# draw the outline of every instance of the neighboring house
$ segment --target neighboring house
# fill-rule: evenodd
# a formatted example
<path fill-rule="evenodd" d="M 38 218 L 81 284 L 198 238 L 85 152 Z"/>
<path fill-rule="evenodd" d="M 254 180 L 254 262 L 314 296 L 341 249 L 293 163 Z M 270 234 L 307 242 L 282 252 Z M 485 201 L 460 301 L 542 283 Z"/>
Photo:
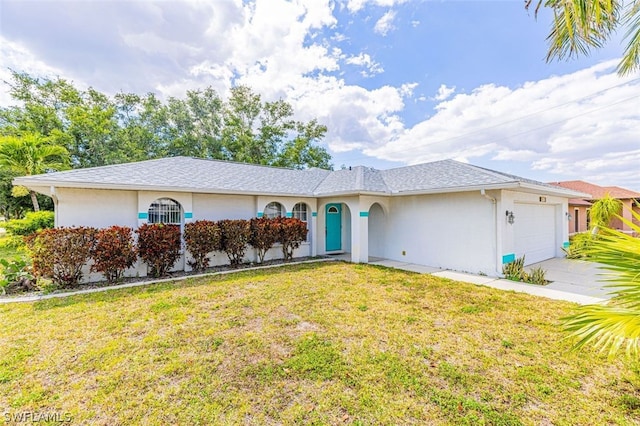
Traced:
<path fill-rule="evenodd" d="M 572 181 L 551 182 L 552 185 L 589 194 L 591 197 L 570 199 L 569 202 L 569 212 L 570 216 L 569 225 L 569 235 L 589 230 L 590 226 L 589 212 L 592 203 L 608 195 L 620 201 L 623 205 L 621 216 L 634 223 L 639 223 L 633 217 L 631 210 L 640 214 L 640 193 L 615 186 L 602 187 L 594 184 L 579 180 Z M 631 228 L 618 218 L 614 218 L 610 224 L 611 227 L 628 233 L 632 233 Z"/>
<path fill-rule="evenodd" d="M 16 178 L 14 183 L 53 197 L 56 226 L 82 226 L 105 227 L 116 224 L 135 228 L 146 222 L 185 223 L 201 219 L 218 220 L 280 215 L 297 217 L 308 223 L 309 239 L 296 251 L 295 256 L 311 256 L 349 252 L 353 262 L 367 262 L 373 257 L 496 276 L 501 274 L 503 264 L 525 254 L 528 264 L 563 255 L 562 246 L 568 244 L 567 220 L 568 199 L 587 196 L 578 192 L 450 160 L 384 170 L 362 167 L 333 171 L 317 169 L 297 170 L 183 157 L 161 159 Z M 226 263 L 226 256 L 217 253 L 212 260 L 213 265 Z M 146 269 L 139 264 L 129 275 L 146 275 Z M 268 253 L 268 259 L 280 256 L 278 247 Z M 188 268 L 184 255 L 175 269 Z M 249 250 L 246 261 L 255 261 L 255 254 Z"/>

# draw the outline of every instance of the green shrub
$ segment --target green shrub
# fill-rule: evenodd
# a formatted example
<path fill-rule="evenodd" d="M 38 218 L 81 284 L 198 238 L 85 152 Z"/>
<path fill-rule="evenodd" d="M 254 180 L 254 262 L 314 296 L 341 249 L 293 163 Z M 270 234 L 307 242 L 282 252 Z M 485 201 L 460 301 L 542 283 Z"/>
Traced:
<path fill-rule="evenodd" d="M 25 260 L 17 256 L 14 260 L 0 259 L 0 291 L 5 294 L 15 291 L 26 291 L 35 289 L 35 278 L 31 272 L 31 267 Z"/>
<path fill-rule="evenodd" d="M 563 248 L 563 250 L 566 254 L 566 257 L 570 259 L 586 259 L 587 257 L 588 251 L 591 246 L 593 242 L 597 237 L 590 232 L 586 232 L 572 235 L 569 240 L 569 248 Z"/>
<path fill-rule="evenodd" d="M 32 234 L 43 229 L 54 228 L 54 212 L 50 211 L 39 211 L 37 212 L 28 212 L 23 219 L 15 219 L 7 221 L 4 225 L 5 229 L 12 235 L 25 236 Z"/>
<path fill-rule="evenodd" d="M 275 218 L 278 235 L 277 241 L 282 244 L 282 249 L 285 262 L 292 259 L 294 250 L 298 248 L 302 242 L 306 240 L 307 232 L 308 232 L 306 223 L 296 218 Z"/>
<path fill-rule="evenodd" d="M 250 230 L 249 221 L 245 220 L 222 220 L 217 223 L 220 229 L 221 241 L 220 249 L 226 253 L 232 266 L 236 267 L 242 262 L 250 236 Z"/>
<path fill-rule="evenodd" d="M 546 271 L 540 267 L 536 267 L 531 269 L 526 280 L 524 281 L 534 284 L 542 285 L 546 285 L 548 282 L 546 279 Z"/>
<path fill-rule="evenodd" d="M 206 220 L 199 220 L 185 225 L 184 235 L 186 247 L 194 260 L 187 262 L 194 270 L 199 271 L 205 270 L 209 265 L 209 261 L 208 254 L 214 251 L 220 250 L 220 231 L 219 227 L 215 222 Z"/>
<path fill-rule="evenodd" d="M 33 269 L 36 276 L 52 279 L 55 284 L 62 288 L 67 288 L 76 286 L 82 278 L 82 268 L 90 257 L 90 252 L 94 244 L 96 229 L 84 227 L 67 228 L 63 227 L 43 230 L 26 238 L 27 247 L 32 260 Z"/>
<path fill-rule="evenodd" d="M 544 285 L 548 283 L 545 276 L 546 275 L 546 271 L 540 267 L 532 268 L 528 274 L 524 269 L 525 255 L 513 261 L 503 265 L 503 273 L 506 279 L 523 282 L 541 285 Z"/>
<path fill-rule="evenodd" d="M 525 255 L 511 262 L 507 263 L 503 265 L 503 273 L 505 276 L 505 278 L 514 281 L 526 281 L 527 275 L 526 270 L 525 272 L 524 267 Z"/>
<path fill-rule="evenodd" d="M 265 254 L 278 240 L 278 228 L 274 219 L 267 218 L 263 217 L 264 218 L 253 218 L 249 221 L 250 235 L 248 243 L 255 248 L 259 259 L 259 263 L 263 263 Z"/>
<path fill-rule="evenodd" d="M 137 259 L 137 254 L 134 243 L 132 229 L 128 227 L 112 226 L 113 227 L 97 230 L 95 237 L 95 243 L 92 248 L 90 254 L 94 262 L 91 267 L 91 271 L 103 273 L 106 279 L 109 283 L 116 283 L 123 275 L 125 270 L 133 266 Z"/>
<path fill-rule="evenodd" d="M 138 253 L 141 259 L 147 264 L 150 269 L 150 274 L 154 277 L 165 276 L 180 257 L 181 239 L 180 227 L 178 225 L 158 224 L 144 224 L 135 231 L 138 235 Z"/>

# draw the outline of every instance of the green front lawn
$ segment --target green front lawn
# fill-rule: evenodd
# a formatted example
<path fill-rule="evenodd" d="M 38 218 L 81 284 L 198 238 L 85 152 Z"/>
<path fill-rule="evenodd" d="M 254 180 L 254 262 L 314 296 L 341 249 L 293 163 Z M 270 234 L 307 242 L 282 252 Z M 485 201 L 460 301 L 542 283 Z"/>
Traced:
<path fill-rule="evenodd" d="M 637 364 L 607 360 L 590 352 L 571 352 L 558 327 L 559 318 L 568 314 L 575 305 L 384 268 L 333 262 L 245 272 L 229 275 L 24 304 L 0 305 L 0 406 L 9 414 L 28 412 L 68 414 L 78 424 L 277 424 L 304 423 L 333 424 L 631 424 L 640 417 L 640 376 Z"/>

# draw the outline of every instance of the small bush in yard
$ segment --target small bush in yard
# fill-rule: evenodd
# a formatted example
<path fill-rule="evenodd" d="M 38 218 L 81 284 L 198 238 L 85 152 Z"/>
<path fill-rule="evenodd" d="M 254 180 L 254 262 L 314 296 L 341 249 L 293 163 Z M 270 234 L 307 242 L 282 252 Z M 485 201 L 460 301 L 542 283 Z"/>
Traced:
<path fill-rule="evenodd" d="M 513 261 L 503 265 L 503 273 L 506 279 L 514 281 L 518 281 L 541 285 L 545 285 L 549 282 L 545 279 L 546 271 L 540 267 L 532 268 L 528 274 L 524 269 L 525 255 Z"/>
<path fill-rule="evenodd" d="M 507 263 L 503 265 L 503 273 L 505 276 L 505 278 L 514 281 L 524 281 L 527 274 L 524 268 L 524 264 L 525 256 L 518 258 L 514 261 Z"/>
<path fill-rule="evenodd" d="M 249 221 L 245 220 L 222 220 L 217 223 L 220 229 L 221 239 L 221 250 L 226 253 L 232 266 L 237 267 L 241 262 L 244 256 L 250 235 Z"/>
<path fill-rule="evenodd" d="M 109 283 L 115 283 L 122 277 L 125 270 L 133 266 L 137 259 L 137 255 L 133 238 L 132 229 L 128 227 L 112 226 L 113 227 L 97 230 L 95 237 L 95 243 L 91 250 L 90 255 L 94 262 L 91 267 L 91 271 L 103 273 L 106 279 Z"/>
<path fill-rule="evenodd" d="M 583 232 L 570 237 L 570 243 L 568 248 L 561 248 L 565 251 L 567 259 L 583 259 L 587 257 L 588 250 L 597 236 L 592 234 L 591 232 Z"/>
<path fill-rule="evenodd" d="M 14 260 L 0 259 L 0 293 L 5 294 L 15 291 L 27 291 L 36 289 L 35 282 L 35 278 L 31 272 L 30 265 L 23 259 L 17 256 Z"/>
<path fill-rule="evenodd" d="M 36 212 L 28 212 L 23 219 L 15 219 L 7 221 L 4 225 L 5 229 L 12 235 L 26 236 L 41 230 L 55 227 L 54 226 L 54 212 L 50 211 L 40 211 Z"/>
<path fill-rule="evenodd" d="M 176 225 L 160 224 L 144 224 L 137 229 L 138 239 L 138 253 L 141 259 L 147 264 L 150 269 L 150 274 L 154 277 L 158 277 L 166 275 L 180 257 L 181 241 L 180 227 Z"/>
<path fill-rule="evenodd" d="M 278 232 L 278 240 L 282 245 L 284 261 L 292 259 L 294 250 L 298 248 L 302 242 L 306 240 L 308 230 L 307 229 L 306 223 L 296 218 L 277 218 L 276 220 Z"/>
<path fill-rule="evenodd" d="M 220 250 L 220 230 L 218 226 L 215 222 L 206 220 L 199 220 L 185 225 L 184 235 L 186 248 L 194 259 L 188 262 L 191 267 L 197 271 L 205 270 L 209 265 L 209 261 L 208 254 L 214 251 Z"/>
<path fill-rule="evenodd" d="M 249 244 L 256 249 L 259 259 L 259 263 L 263 263 L 265 254 L 278 240 L 278 227 L 273 219 L 262 217 L 264 218 L 253 218 L 249 221 L 250 231 Z"/>
<path fill-rule="evenodd" d="M 63 227 L 43 230 L 26 238 L 28 249 L 31 256 L 33 268 L 36 276 L 50 278 L 58 286 L 64 288 L 76 286 L 82 277 L 82 268 L 90 257 L 90 252 L 94 244 L 96 231 L 94 228 L 82 227 L 67 228 Z"/>

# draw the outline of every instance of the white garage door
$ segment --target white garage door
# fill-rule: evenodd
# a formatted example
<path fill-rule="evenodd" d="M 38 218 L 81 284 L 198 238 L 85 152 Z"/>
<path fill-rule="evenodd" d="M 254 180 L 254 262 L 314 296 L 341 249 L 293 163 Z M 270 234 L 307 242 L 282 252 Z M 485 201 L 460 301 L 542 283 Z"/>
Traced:
<path fill-rule="evenodd" d="M 526 256 L 525 265 L 536 263 L 556 256 L 556 237 L 555 214 L 555 206 L 551 205 L 538 205 L 532 204 L 516 203 L 514 207 L 515 221 L 514 225 L 515 251 L 517 257 Z"/>

